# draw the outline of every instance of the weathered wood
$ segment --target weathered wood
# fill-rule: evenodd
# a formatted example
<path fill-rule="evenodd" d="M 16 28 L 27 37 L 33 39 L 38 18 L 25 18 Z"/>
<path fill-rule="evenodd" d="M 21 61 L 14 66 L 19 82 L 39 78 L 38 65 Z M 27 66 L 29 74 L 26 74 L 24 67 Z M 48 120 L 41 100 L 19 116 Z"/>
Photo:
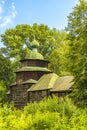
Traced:
<path fill-rule="evenodd" d="M 47 92 L 45 91 L 40 92 L 36 92 L 33 94 L 31 95 L 30 93 L 31 99 L 29 97 L 29 93 L 26 91 L 34 84 L 29 83 L 25 84 L 21 84 L 25 81 L 30 79 L 39 80 L 41 76 L 44 76 L 42 75 L 46 74 L 50 72 L 38 71 L 38 70 L 36 71 L 24 71 L 16 72 L 16 85 L 11 85 L 10 90 L 9 100 L 10 102 L 12 101 L 14 102 L 14 106 L 17 108 L 21 108 L 25 106 L 29 101 L 37 101 L 35 100 L 39 101 L 40 100 L 46 96 L 47 96 Z M 22 66 L 24 67 L 31 66 L 44 67 L 48 67 L 48 63 L 50 62 L 44 60 L 28 59 L 23 59 L 25 60 L 21 60 Z"/>
<path fill-rule="evenodd" d="M 53 94 L 59 97 L 61 96 L 63 97 L 67 95 L 67 94 L 71 92 L 70 91 L 54 92 L 52 91 L 51 93 L 50 88 L 46 89 L 46 88 L 41 90 L 29 91 L 28 90 L 31 86 L 37 82 L 44 74 L 46 74 L 53 73 L 49 70 L 47 69 L 43 69 L 49 66 L 48 65 L 49 62 L 44 60 L 36 59 L 23 59 L 25 60 L 21 60 L 22 65 L 22 69 L 20 69 L 20 70 L 16 72 L 16 83 L 10 86 L 10 92 L 8 96 L 9 100 L 8 100 L 9 102 L 13 101 L 14 102 L 14 106 L 19 109 L 23 108 L 28 102 L 32 102 L 39 101 L 46 97 L 48 97 L 48 96 Z M 28 80 L 32 81 L 32 78 L 34 82 L 32 83 L 27 81 L 30 81 Z M 34 70 L 33 72 L 32 68 L 30 71 L 31 65 Z M 27 70 L 25 69 L 28 68 Z"/>
<path fill-rule="evenodd" d="M 28 94 L 28 98 L 29 102 L 41 101 L 44 97 L 48 97 L 48 91 L 50 90 L 41 90 L 37 91 L 29 91 Z"/>
<path fill-rule="evenodd" d="M 46 67 L 47 69 L 48 65 L 49 62 L 45 60 L 33 59 L 23 59 L 22 61 L 21 59 L 22 67 L 28 66 L 32 66 L 45 67 Z"/>

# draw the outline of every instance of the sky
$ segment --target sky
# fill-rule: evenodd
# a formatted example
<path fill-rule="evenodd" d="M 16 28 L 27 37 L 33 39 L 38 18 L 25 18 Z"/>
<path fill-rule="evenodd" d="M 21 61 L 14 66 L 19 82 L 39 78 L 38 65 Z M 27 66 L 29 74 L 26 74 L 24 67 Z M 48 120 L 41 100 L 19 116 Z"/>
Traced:
<path fill-rule="evenodd" d="M 24 24 L 34 25 L 33 24 L 33 23 L 42 24 L 48 25 L 50 28 L 55 28 L 59 30 L 60 30 L 64 29 L 67 25 L 68 21 L 67 16 L 68 16 L 71 11 L 72 13 L 73 8 L 77 3 L 78 5 L 78 0 L 0 0 L 0 34 L 2 34 L 4 33 L 6 29 L 13 28 L 17 25 Z M 0 46 L 2 46 L 2 44 L 0 41 Z"/>

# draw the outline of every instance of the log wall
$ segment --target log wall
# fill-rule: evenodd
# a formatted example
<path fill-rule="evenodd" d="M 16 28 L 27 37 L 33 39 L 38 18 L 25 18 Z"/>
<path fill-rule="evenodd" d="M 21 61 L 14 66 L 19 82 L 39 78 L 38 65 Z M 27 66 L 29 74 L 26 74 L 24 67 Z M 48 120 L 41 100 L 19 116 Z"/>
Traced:
<path fill-rule="evenodd" d="M 47 68 L 48 66 L 48 62 L 43 60 L 39 60 L 33 59 L 35 60 L 27 59 L 26 60 L 22 60 L 22 67 L 28 66 L 32 66 L 45 67 Z"/>
<path fill-rule="evenodd" d="M 28 100 L 29 102 L 33 102 L 37 101 L 37 102 L 42 100 L 44 98 L 49 96 L 49 90 L 41 90 L 37 91 L 29 91 L 28 94 Z"/>

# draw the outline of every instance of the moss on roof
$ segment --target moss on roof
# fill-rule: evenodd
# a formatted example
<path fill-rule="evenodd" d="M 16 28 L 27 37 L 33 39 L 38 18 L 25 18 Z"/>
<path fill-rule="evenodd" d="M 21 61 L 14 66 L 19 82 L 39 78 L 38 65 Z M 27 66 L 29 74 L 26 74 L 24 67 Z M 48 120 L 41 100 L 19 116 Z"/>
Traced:
<path fill-rule="evenodd" d="M 33 67 L 29 66 L 31 67 L 23 67 L 17 71 L 15 72 L 20 72 L 23 71 L 21 72 L 26 71 L 44 71 L 51 72 L 49 69 L 41 67 Z"/>
<path fill-rule="evenodd" d="M 51 74 L 46 74 L 40 78 L 38 82 L 30 88 L 29 87 L 28 91 L 34 91 L 43 90 L 50 89 L 51 92 L 66 91 L 70 90 L 70 89 L 74 83 L 73 81 L 74 77 L 72 76 L 67 76 L 59 77 L 55 74 L 53 73 L 49 73 Z"/>
<path fill-rule="evenodd" d="M 32 59 L 44 59 L 44 58 L 39 52 L 31 51 L 29 58 Z"/>
<path fill-rule="evenodd" d="M 32 79 L 28 79 L 30 80 L 27 80 L 23 82 L 22 83 L 22 84 L 33 83 L 37 83 L 37 81 Z"/>
<path fill-rule="evenodd" d="M 31 43 L 30 41 L 30 47 L 33 48 L 38 48 L 39 46 L 39 42 L 38 41 L 34 39 Z"/>
<path fill-rule="evenodd" d="M 16 81 L 15 83 L 13 83 L 9 86 L 16 86 L 17 85 Z"/>
<path fill-rule="evenodd" d="M 46 74 L 41 77 L 37 83 L 38 84 L 33 85 L 30 89 L 27 90 L 30 91 L 43 90 L 52 88 L 53 87 L 55 82 L 58 77 L 59 76 L 53 73 L 49 73 L 51 74 Z"/>
<path fill-rule="evenodd" d="M 64 77 L 59 77 L 56 81 L 53 87 L 50 91 L 65 91 L 70 89 L 74 83 L 73 81 L 74 77 L 72 76 L 62 76 Z"/>
<path fill-rule="evenodd" d="M 10 94 L 10 90 L 7 90 L 9 91 L 5 94 L 9 95 Z"/>
<path fill-rule="evenodd" d="M 30 44 L 30 48 L 32 51 L 31 50 L 29 58 L 32 59 L 44 59 L 44 58 L 38 51 L 39 44 L 37 40 L 36 42 L 35 38 Z"/>

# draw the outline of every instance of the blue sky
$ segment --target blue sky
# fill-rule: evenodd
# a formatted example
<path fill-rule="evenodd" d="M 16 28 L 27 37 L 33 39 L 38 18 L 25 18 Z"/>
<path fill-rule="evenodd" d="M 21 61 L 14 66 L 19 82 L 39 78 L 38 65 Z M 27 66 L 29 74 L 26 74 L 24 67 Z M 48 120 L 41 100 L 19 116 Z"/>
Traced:
<path fill-rule="evenodd" d="M 56 28 L 60 30 L 65 28 L 66 25 L 67 27 L 67 16 L 68 16 L 71 11 L 72 13 L 72 9 L 78 2 L 78 0 L 0 0 L 0 34 L 4 33 L 6 29 L 15 27 L 16 25 L 21 24 L 27 24 L 32 25 L 33 23 L 42 24 L 40 23 L 47 25 L 51 28 Z"/>

